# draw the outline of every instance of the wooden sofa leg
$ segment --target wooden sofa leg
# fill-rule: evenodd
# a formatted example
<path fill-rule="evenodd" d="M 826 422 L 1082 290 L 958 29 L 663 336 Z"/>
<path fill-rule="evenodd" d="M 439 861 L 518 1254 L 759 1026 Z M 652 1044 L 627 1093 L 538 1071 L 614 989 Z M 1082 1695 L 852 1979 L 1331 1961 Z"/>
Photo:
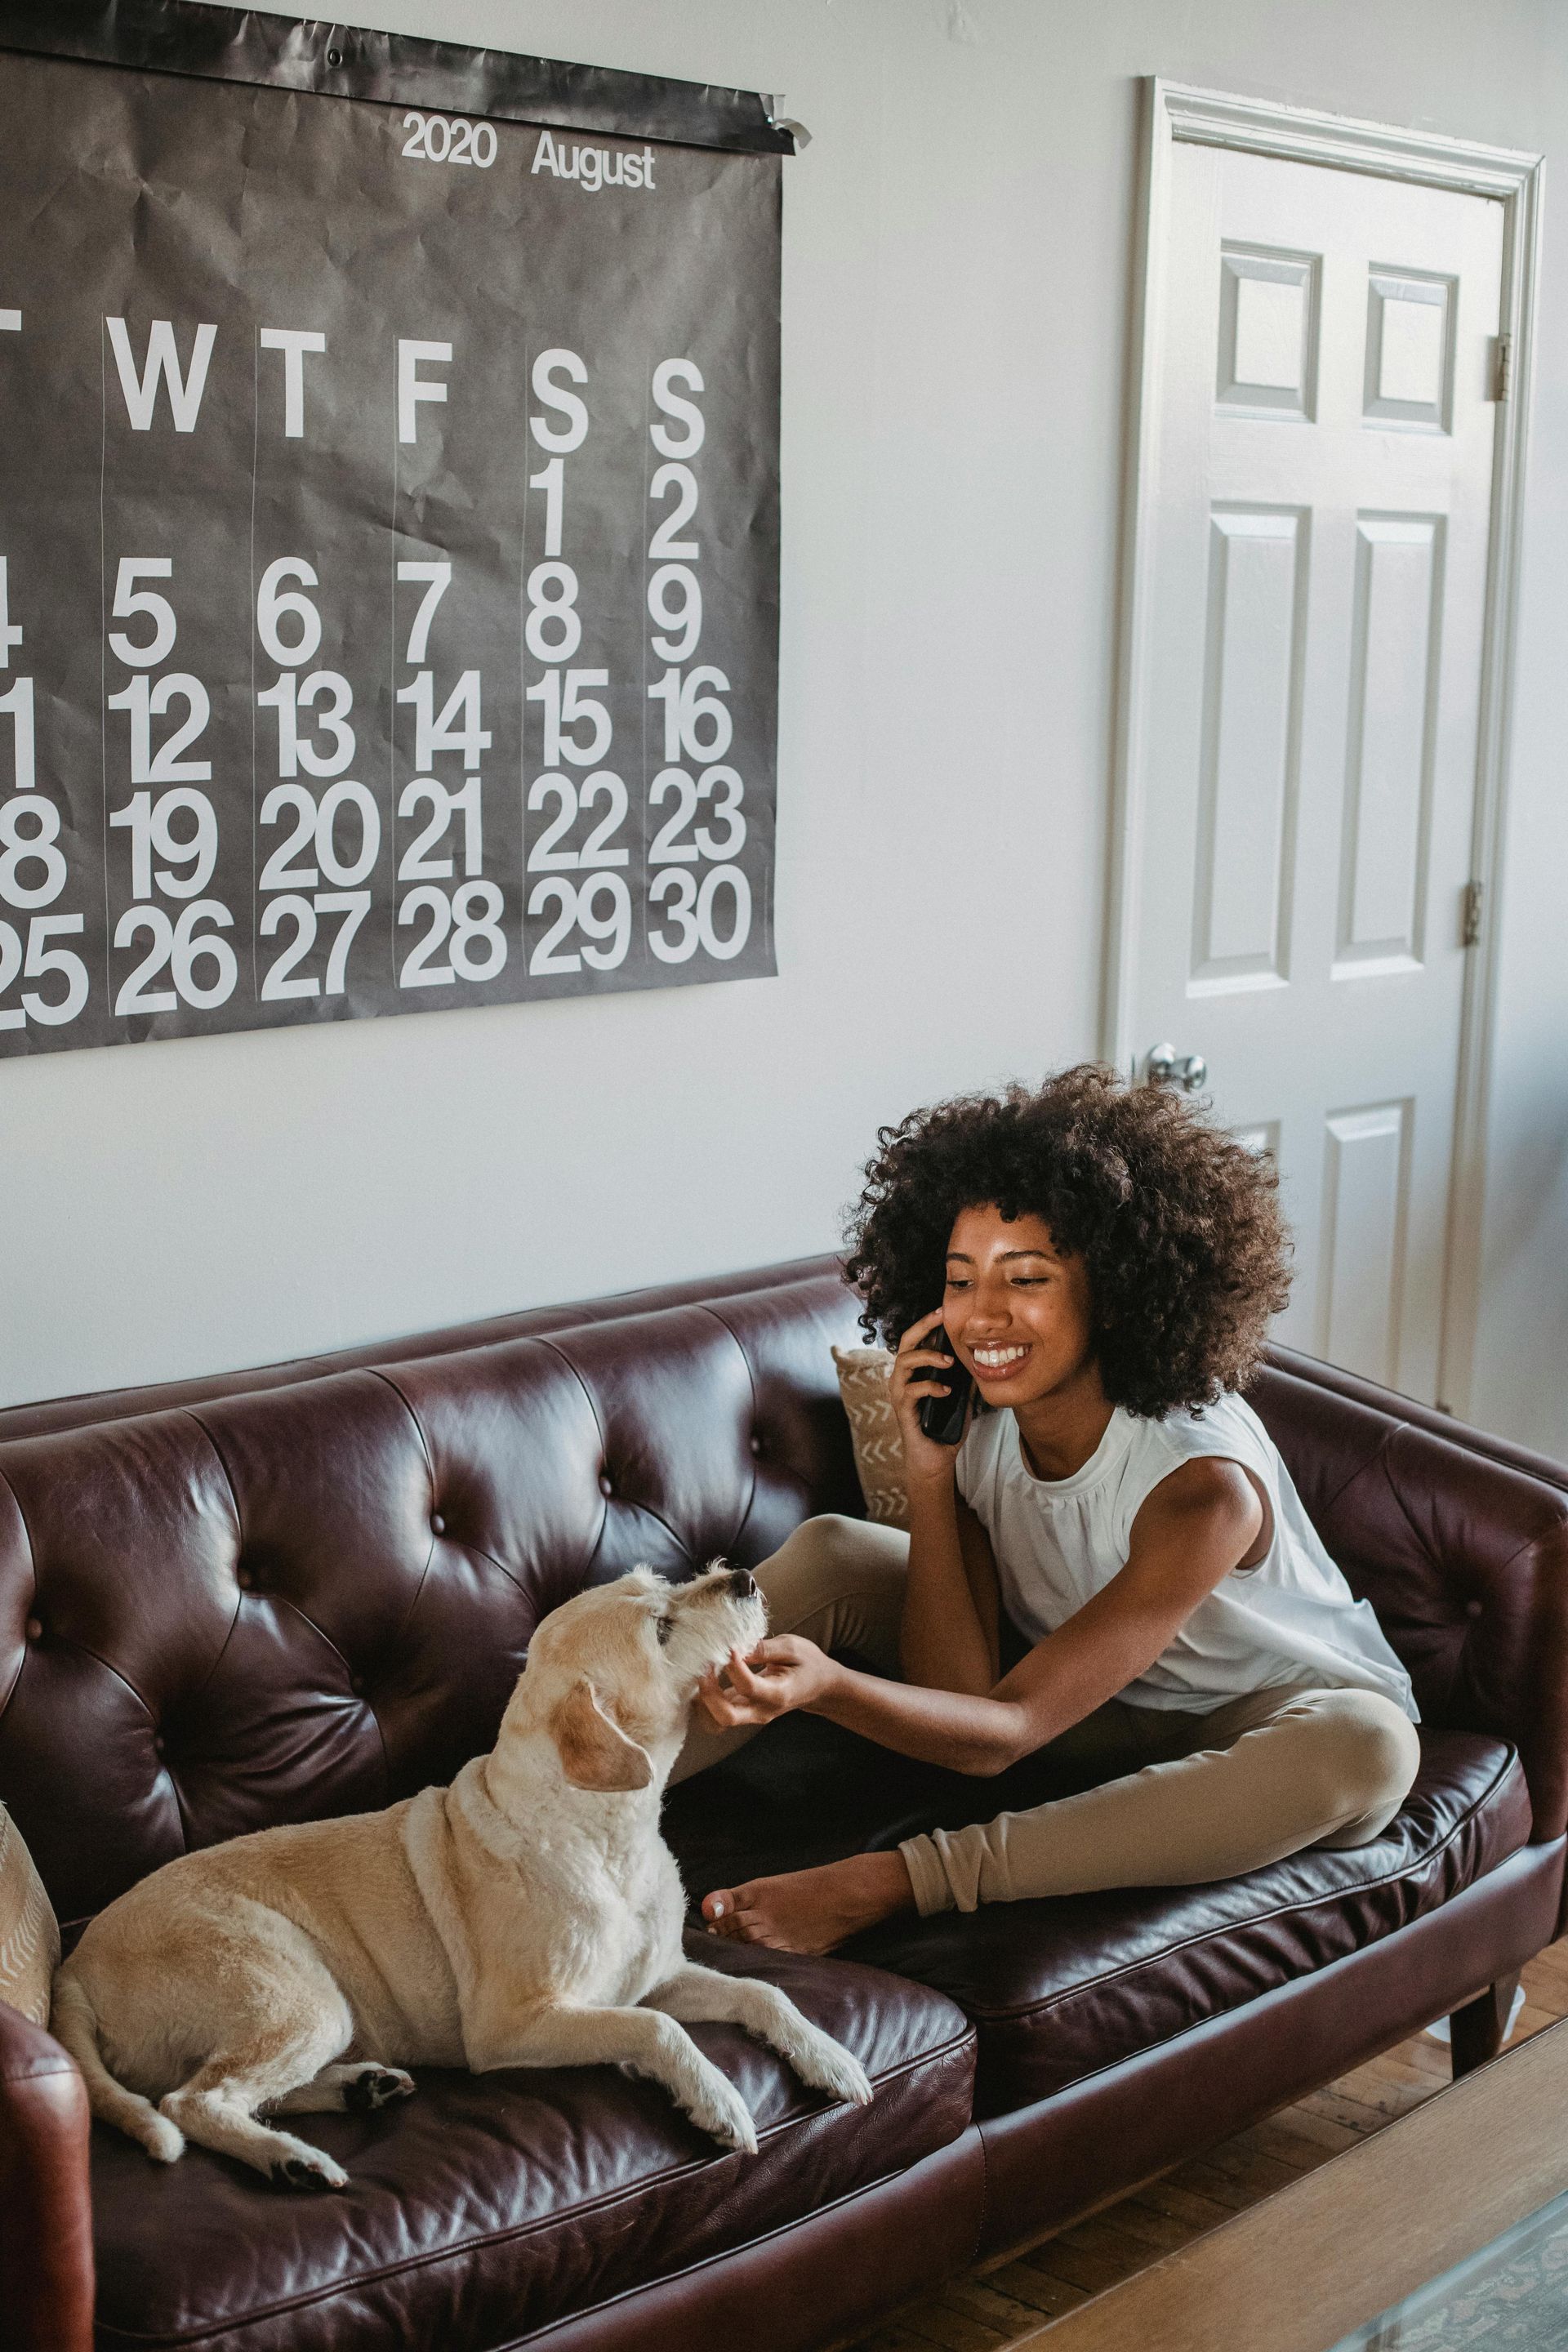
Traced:
<path fill-rule="evenodd" d="M 1501 2049 L 1520 1978 L 1516 1972 L 1491 1984 L 1480 1995 L 1450 2015 L 1452 2074 L 1455 2080 L 1496 2056 Z"/>

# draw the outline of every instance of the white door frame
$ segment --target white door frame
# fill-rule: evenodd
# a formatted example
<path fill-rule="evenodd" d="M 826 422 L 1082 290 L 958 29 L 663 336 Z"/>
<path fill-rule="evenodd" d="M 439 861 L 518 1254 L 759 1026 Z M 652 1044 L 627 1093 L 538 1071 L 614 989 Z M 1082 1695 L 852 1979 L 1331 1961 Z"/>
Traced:
<path fill-rule="evenodd" d="M 1131 370 L 1132 391 L 1124 488 L 1115 747 L 1101 1032 L 1101 1056 L 1131 1076 L 1149 1042 L 1131 1034 L 1137 952 L 1156 509 L 1161 494 L 1158 452 L 1165 340 L 1163 296 L 1173 146 L 1182 141 L 1324 165 L 1500 200 L 1503 210 L 1501 322 L 1506 393 L 1497 415 L 1471 874 L 1482 887 L 1480 944 L 1467 957 L 1440 1352 L 1439 1396 L 1458 1415 L 1468 1412 L 1479 1302 L 1480 1223 L 1500 924 L 1496 920 L 1508 766 L 1542 170 L 1540 155 L 1152 79 L 1146 86 L 1143 201 L 1135 269 L 1142 287 Z"/>

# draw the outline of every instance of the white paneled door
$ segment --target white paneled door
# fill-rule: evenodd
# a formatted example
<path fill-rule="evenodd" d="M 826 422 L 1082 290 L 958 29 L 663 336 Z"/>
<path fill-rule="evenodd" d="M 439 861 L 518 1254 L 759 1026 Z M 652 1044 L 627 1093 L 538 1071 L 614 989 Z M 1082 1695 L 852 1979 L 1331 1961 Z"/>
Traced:
<path fill-rule="evenodd" d="M 1488 198 L 1208 145 L 1175 144 L 1172 151 L 1154 431 L 1138 825 L 1126 844 L 1130 1033 L 1141 1059 L 1169 1045 L 1178 1075 L 1200 1056 L 1217 1118 L 1278 1155 L 1297 1244 L 1295 1293 L 1280 1338 L 1428 1401 L 1436 1399 L 1468 928 L 1499 362 L 1502 205 Z"/>

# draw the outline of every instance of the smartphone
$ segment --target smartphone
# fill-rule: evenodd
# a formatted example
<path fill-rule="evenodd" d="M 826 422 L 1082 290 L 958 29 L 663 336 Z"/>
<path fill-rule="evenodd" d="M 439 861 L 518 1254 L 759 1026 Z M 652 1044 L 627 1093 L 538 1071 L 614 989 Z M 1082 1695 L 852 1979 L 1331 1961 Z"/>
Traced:
<path fill-rule="evenodd" d="M 921 1397 L 919 1408 L 919 1423 L 923 1434 L 936 1444 L 955 1445 L 963 1434 L 964 1421 L 973 1386 L 972 1376 L 963 1370 L 943 1328 L 939 1327 L 924 1337 L 921 1346 L 945 1352 L 954 1360 L 943 1372 L 931 1367 L 927 1376 L 944 1379 L 948 1384 L 948 1394 Z"/>

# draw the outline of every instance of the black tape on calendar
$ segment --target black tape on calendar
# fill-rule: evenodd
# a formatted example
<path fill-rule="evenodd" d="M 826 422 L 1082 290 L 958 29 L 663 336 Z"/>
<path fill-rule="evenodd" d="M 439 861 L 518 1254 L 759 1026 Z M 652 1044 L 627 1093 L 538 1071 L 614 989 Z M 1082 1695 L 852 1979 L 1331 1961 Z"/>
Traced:
<path fill-rule="evenodd" d="M 0 3 L 0 1054 L 771 973 L 777 663 L 780 156 L 791 144 L 761 99 L 186 5 L 47 10 Z M 413 100 L 463 93 L 468 111 Z"/>

